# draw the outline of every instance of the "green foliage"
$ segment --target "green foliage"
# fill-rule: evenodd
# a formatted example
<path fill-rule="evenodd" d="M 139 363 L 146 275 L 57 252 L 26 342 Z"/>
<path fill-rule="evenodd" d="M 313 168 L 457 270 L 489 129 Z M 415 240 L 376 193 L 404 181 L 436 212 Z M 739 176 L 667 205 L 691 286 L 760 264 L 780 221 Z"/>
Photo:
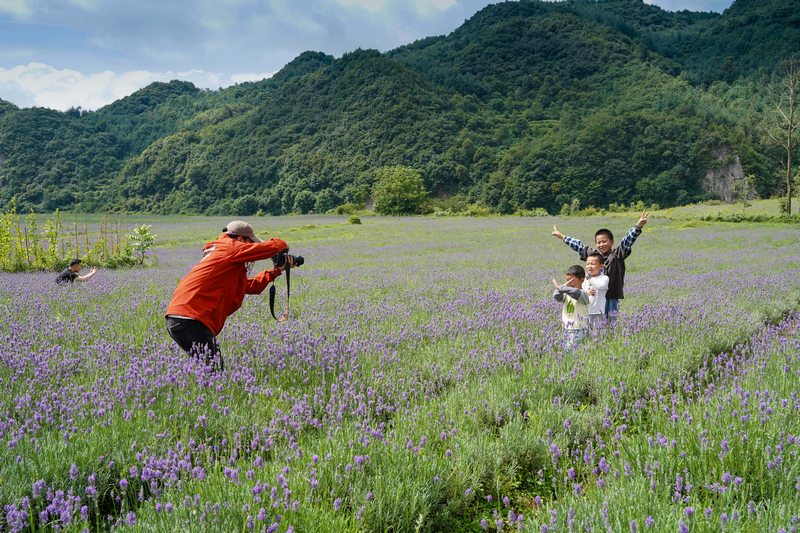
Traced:
<path fill-rule="evenodd" d="M 515 215 L 525 217 L 537 217 L 550 216 L 546 209 L 539 208 L 527 210 L 519 210 L 515 212 Z"/>
<path fill-rule="evenodd" d="M 377 213 L 387 215 L 404 215 L 421 213 L 424 209 L 425 202 L 428 197 L 428 193 L 425 189 L 422 177 L 419 171 L 404 166 L 396 166 L 392 167 L 384 167 L 377 170 L 375 183 L 373 190 L 374 209 Z"/>
<path fill-rule="evenodd" d="M 618 204 L 614 203 L 609 205 L 608 211 L 620 213 L 629 212 L 639 213 L 646 210 L 651 211 L 655 211 L 661 209 L 660 205 L 656 203 L 652 203 L 648 205 L 640 200 L 635 202 L 632 202 L 626 206 L 623 202 Z M 709 200 L 708 203 L 715 205 L 720 205 L 722 201 L 716 200 Z"/>
<path fill-rule="evenodd" d="M 313 210 L 316 213 L 326 213 L 335 207 L 337 203 L 337 194 L 331 189 L 325 189 L 316 194 Z"/>
<path fill-rule="evenodd" d="M 12 230 L 16 213 L 16 203 L 14 198 L 11 203 L 10 208 L 0 216 L 0 270 L 12 270 L 12 255 L 14 238 Z"/>
<path fill-rule="evenodd" d="M 306 214 L 312 211 L 316 203 L 316 196 L 311 190 L 303 190 L 295 196 L 293 211 L 303 214 Z"/>
<path fill-rule="evenodd" d="M 790 209 L 789 204 L 789 200 L 788 196 L 784 196 L 779 199 L 779 211 L 781 215 L 790 215 L 789 211 Z"/>
<path fill-rule="evenodd" d="M 17 272 L 33 270 L 60 270 L 66 267 L 72 258 L 81 258 L 84 264 L 109 268 L 116 268 L 146 264 L 146 253 L 154 246 L 157 235 L 152 234 L 150 225 L 142 225 L 134 228 L 123 242 L 120 233 L 120 226 L 118 220 L 112 228 L 104 218 L 100 221 L 98 233 L 90 235 L 87 225 L 80 231 L 76 219 L 71 233 L 65 229 L 58 209 L 44 224 L 44 231 L 39 232 L 37 218 L 32 212 L 25 217 L 24 224 L 16 210 L 16 202 L 12 199 L 6 211 L 0 214 L 0 272 Z"/>
<path fill-rule="evenodd" d="M 348 220 L 350 224 L 358 225 L 362 224 L 361 218 L 355 215 L 351 215 Z"/>
<path fill-rule="evenodd" d="M 51 212 L 57 208 L 88 211 L 192 214 L 321 213 L 343 204 L 363 205 L 370 198 L 376 169 L 393 165 L 419 169 L 428 191 L 438 198 L 457 198 L 458 205 L 433 205 L 438 214 L 459 213 L 472 203 L 503 214 L 540 209 L 553 213 L 576 200 L 586 207 L 640 202 L 670 207 L 709 199 L 701 178 L 720 164 L 715 155 L 721 148 L 739 157 L 761 198 L 777 193 L 771 149 L 755 132 L 766 107 L 760 78 L 793 53 L 800 39 L 797 10 L 791 0 L 764 3 L 739 1 L 723 14 L 665 11 L 637 0 L 534 1 L 501 3 L 484 8 L 449 35 L 424 39 L 384 54 L 371 50 L 356 50 L 337 59 L 318 52 L 304 52 L 270 79 L 214 91 L 203 91 L 186 82 L 155 83 L 96 112 L 19 109 L 0 100 L 0 206 L 16 196 L 20 211 Z"/>
<path fill-rule="evenodd" d="M 158 139 L 176 132 L 184 121 L 205 110 L 201 102 L 201 93 L 191 82 L 174 80 L 167 83 L 155 82 L 134 93 L 100 109 L 95 113 L 87 113 L 84 120 L 106 131 L 116 139 L 127 154 L 137 154 Z"/>
<path fill-rule="evenodd" d="M 341 215 L 348 214 L 352 214 L 357 211 L 364 208 L 361 206 L 349 202 L 335 207 L 331 213 Z"/>
<path fill-rule="evenodd" d="M 747 207 L 751 206 L 753 201 L 757 196 L 755 190 L 755 176 L 751 174 L 746 176 L 745 176 L 735 182 L 734 187 L 734 192 L 738 202 L 742 204 L 742 212 L 744 213 Z"/>
<path fill-rule="evenodd" d="M 733 213 L 710 215 L 702 215 L 699 220 L 710 222 L 731 222 L 736 223 L 740 222 L 759 223 L 769 222 L 778 223 L 800 223 L 800 215 L 789 215 L 782 211 L 780 215 L 751 214 L 739 213 Z"/>
<path fill-rule="evenodd" d="M 259 202 L 257 197 L 252 194 L 247 194 L 236 199 L 233 203 L 233 212 L 238 215 L 245 216 L 251 215 L 257 213 L 259 210 Z"/>
<path fill-rule="evenodd" d="M 144 265 L 147 252 L 154 246 L 158 235 L 152 233 L 150 225 L 143 224 L 134 228 L 128 237 L 129 245 L 138 265 Z"/>

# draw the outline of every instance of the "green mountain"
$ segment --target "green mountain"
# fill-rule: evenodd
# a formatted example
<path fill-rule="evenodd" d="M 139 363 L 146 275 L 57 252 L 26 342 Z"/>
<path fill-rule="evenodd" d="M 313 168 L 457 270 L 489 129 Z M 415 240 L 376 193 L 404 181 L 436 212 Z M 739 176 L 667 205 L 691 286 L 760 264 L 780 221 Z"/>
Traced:
<path fill-rule="evenodd" d="M 95 194 L 122 168 L 124 154 L 118 141 L 113 135 L 82 120 L 79 113 L 63 113 L 41 108 L 19 109 L 6 105 L 0 105 L 0 110 L 4 110 L 0 116 L 0 204 L 5 205 L 16 194 L 21 210 L 33 209 L 44 210 L 73 207 L 88 195 Z"/>
<path fill-rule="evenodd" d="M 574 0 L 558 3 L 525 0 L 487 6 L 449 35 L 427 38 L 386 53 L 359 49 L 338 59 L 318 52 L 304 52 L 270 79 L 207 92 L 185 82 L 156 83 L 95 112 L 21 109 L 0 100 L 0 204 L 15 196 L 23 209 L 51 210 L 56 207 L 98 211 L 145 211 L 163 213 L 251 214 L 260 209 L 270 213 L 324 211 L 341 203 L 368 201 L 376 169 L 390 164 L 419 168 L 433 195 L 482 204 L 501 212 L 538 208 L 554 211 L 576 199 L 583 205 L 606 206 L 614 202 L 677 205 L 711 196 L 705 176 L 738 159 L 742 172 L 756 175 L 760 194 L 773 194 L 779 186 L 770 152 L 757 127 L 764 111 L 764 79 L 800 46 L 800 11 L 795 0 L 738 0 L 724 13 L 667 12 L 638 0 Z"/>
<path fill-rule="evenodd" d="M 197 106 L 199 89 L 189 82 L 172 81 L 168 83 L 154 83 L 87 116 L 86 121 L 114 136 L 123 148 L 126 155 L 134 155 L 139 153 L 152 143 L 161 138 L 177 132 L 182 123 L 201 110 Z"/>

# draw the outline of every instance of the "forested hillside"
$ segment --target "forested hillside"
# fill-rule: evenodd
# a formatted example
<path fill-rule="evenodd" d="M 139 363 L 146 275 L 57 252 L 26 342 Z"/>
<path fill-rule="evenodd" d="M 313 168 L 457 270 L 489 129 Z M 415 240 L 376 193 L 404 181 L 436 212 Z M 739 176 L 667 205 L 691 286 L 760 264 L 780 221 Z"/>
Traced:
<path fill-rule="evenodd" d="M 401 164 L 419 170 L 433 196 L 483 205 L 499 212 L 543 208 L 553 212 L 576 199 L 584 206 L 636 201 L 671 206 L 711 197 L 703 177 L 739 156 L 744 173 L 755 175 L 759 193 L 766 196 L 781 191 L 776 154 L 759 127 L 765 112 L 766 83 L 778 64 L 800 50 L 800 3 L 795 0 L 738 0 L 724 13 L 667 12 L 638 0 L 576 0 L 556 3 L 528 0 L 489 5 L 447 36 L 430 37 L 386 53 L 359 49 L 337 59 L 320 52 L 304 52 L 270 79 L 217 91 L 200 90 L 187 82 L 156 83 L 94 112 L 21 109 L 0 100 L 0 205 L 15 195 L 22 209 L 228 214 L 322 212 L 345 202 L 366 203 L 378 167 Z"/>

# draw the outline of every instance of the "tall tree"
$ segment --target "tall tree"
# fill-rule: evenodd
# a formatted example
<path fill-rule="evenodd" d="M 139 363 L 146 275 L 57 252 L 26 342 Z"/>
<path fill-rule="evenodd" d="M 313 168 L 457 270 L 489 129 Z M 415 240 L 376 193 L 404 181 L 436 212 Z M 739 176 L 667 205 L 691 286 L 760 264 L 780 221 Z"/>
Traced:
<path fill-rule="evenodd" d="M 770 100 L 776 111 L 773 119 L 767 131 L 772 140 L 785 150 L 786 212 L 792 214 L 791 204 L 793 189 L 793 157 L 797 142 L 794 135 L 800 124 L 800 112 L 798 112 L 798 92 L 800 88 L 800 60 L 792 59 L 782 62 L 779 68 L 779 76 L 770 92 Z"/>

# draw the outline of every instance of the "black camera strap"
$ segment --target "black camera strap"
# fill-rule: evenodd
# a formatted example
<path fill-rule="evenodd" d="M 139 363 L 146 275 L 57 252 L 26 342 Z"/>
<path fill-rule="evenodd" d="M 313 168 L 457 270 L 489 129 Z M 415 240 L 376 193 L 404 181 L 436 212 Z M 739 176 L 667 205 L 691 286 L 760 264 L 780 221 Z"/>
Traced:
<path fill-rule="evenodd" d="M 270 311 L 273 318 L 279 322 L 283 322 L 287 320 L 289 315 L 290 282 L 290 274 L 291 268 L 287 261 L 285 270 L 286 280 L 286 291 L 287 297 L 286 306 L 283 315 L 279 318 L 275 316 L 274 308 L 276 292 L 276 288 L 274 283 L 270 286 L 269 301 Z"/>

